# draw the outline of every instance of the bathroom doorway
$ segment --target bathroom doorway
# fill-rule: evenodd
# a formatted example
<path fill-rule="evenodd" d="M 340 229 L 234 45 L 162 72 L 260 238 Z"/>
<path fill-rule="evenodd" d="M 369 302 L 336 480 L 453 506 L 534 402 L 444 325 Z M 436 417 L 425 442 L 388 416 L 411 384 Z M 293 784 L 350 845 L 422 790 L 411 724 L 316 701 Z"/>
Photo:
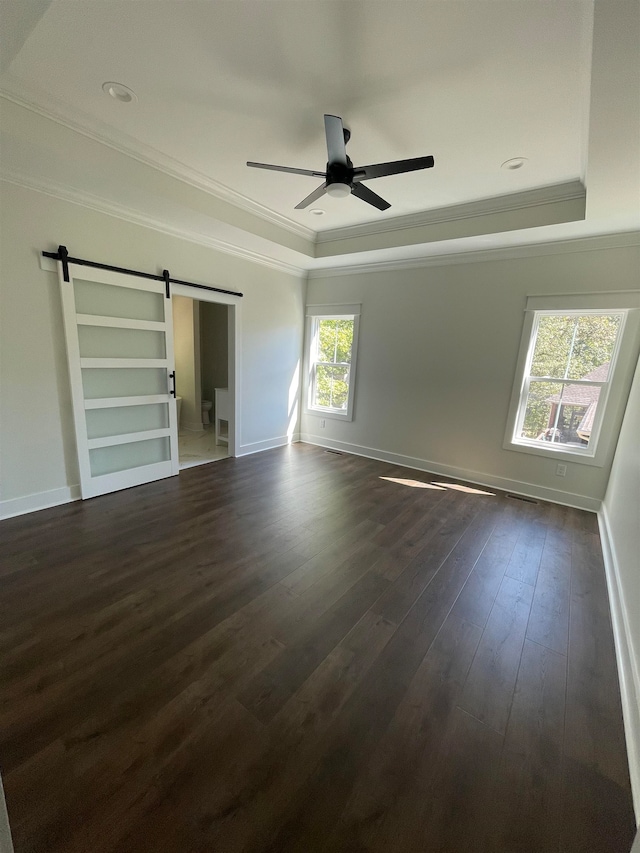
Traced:
<path fill-rule="evenodd" d="M 178 437 L 180 470 L 198 465 L 210 463 L 235 455 L 237 426 L 237 412 L 235 403 L 237 392 L 237 335 L 236 324 L 239 305 L 205 299 L 194 299 L 191 292 L 187 295 L 178 292 L 177 287 L 172 295 L 177 396 L 178 400 Z"/>

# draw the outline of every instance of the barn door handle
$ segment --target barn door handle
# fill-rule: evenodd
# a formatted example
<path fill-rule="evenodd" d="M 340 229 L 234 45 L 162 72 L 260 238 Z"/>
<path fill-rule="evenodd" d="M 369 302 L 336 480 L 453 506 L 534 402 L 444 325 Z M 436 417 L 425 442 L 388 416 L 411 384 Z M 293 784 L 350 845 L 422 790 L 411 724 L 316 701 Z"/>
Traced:
<path fill-rule="evenodd" d="M 172 386 L 169 392 L 171 396 L 176 397 L 176 375 L 175 371 L 173 371 L 169 373 L 169 378 L 172 384 Z"/>

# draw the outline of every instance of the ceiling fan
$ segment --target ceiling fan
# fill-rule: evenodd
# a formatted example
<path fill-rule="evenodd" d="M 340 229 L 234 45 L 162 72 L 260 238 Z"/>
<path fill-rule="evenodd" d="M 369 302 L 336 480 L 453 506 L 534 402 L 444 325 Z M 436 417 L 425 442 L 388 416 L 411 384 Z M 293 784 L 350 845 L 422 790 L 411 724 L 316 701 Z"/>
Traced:
<path fill-rule="evenodd" d="M 365 180 L 434 167 L 434 156 L 428 156 L 363 166 L 355 167 L 346 152 L 346 144 L 350 138 L 350 131 L 344 127 L 341 117 L 325 114 L 324 119 L 328 158 L 325 171 L 314 171 L 248 161 L 246 166 L 322 178 L 326 181 L 296 205 L 294 209 L 302 209 L 320 198 L 326 193 L 331 196 L 341 198 L 352 194 L 382 211 L 388 209 L 391 205 L 361 182 Z"/>

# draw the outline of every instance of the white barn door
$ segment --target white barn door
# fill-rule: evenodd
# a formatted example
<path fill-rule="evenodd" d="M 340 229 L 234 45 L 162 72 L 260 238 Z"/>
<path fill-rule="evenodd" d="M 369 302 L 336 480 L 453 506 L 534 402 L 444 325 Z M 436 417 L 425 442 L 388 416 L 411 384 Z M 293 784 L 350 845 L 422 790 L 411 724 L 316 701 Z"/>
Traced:
<path fill-rule="evenodd" d="M 58 262 L 82 495 L 84 499 L 178 474 L 178 445 L 171 299 L 166 297 L 164 282 L 69 263 L 69 281 L 64 280 L 62 263 Z"/>

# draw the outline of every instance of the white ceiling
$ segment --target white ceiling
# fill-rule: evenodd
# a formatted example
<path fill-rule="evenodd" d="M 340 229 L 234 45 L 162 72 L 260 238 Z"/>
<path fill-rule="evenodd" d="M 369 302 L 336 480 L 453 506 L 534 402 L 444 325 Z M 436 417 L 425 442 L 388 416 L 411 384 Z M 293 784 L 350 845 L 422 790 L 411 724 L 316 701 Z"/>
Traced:
<path fill-rule="evenodd" d="M 580 0 L 521 2 L 506 0 L 441 2 L 401 0 L 296 0 L 220 2 L 129 0 L 94 2 L 61 0 L 51 3 L 11 63 L 1 83 L 18 83 L 42 105 L 58 104 L 119 142 L 157 152 L 254 202 L 315 230 L 336 228 L 584 178 L 582 155 L 589 102 L 590 27 L 591 3 Z M 346 200 L 322 199 L 323 218 L 292 208 L 319 183 L 318 179 L 247 169 L 246 160 L 324 170 L 326 160 L 323 113 L 339 114 L 353 133 L 348 151 L 356 165 L 434 154 L 435 169 L 373 181 L 370 185 L 393 205 L 382 213 L 353 197 Z M 125 105 L 106 97 L 101 88 L 104 81 L 120 81 L 137 92 L 139 102 Z M 514 157 L 529 158 L 520 171 L 501 170 L 501 162 Z"/>
<path fill-rule="evenodd" d="M 593 121 L 592 68 L 594 0 L 223 0 L 0 0 L 0 93 L 36 109 L 213 194 L 312 239 L 315 231 L 363 233 L 368 222 L 374 231 L 402 216 L 411 224 L 444 208 L 468 204 L 529 190 L 588 182 L 590 115 Z M 357 165 L 433 154 L 434 169 L 370 181 L 369 185 L 393 205 L 382 213 L 355 198 L 320 200 L 323 217 L 293 207 L 318 184 L 320 179 L 246 168 L 246 160 L 324 170 L 326 160 L 323 113 L 339 114 L 353 134 L 347 151 Z M 120 82 L 137 92 L 138 102 L 123 105 L 102 93 L 104 81 Z M 25 170 L 32 152 L 17 135 L 5 148 Z M 525 156 L 526 166 L 516 171 L 501 169 L 503 160 Z M 96 178 L 90 191 L 107 198 L 113 175 L 105 175 L 102 191 Z M 220 217 L 222 239 L 233 219 Z M 601 144 L 601 162 L 610 162 L 607 144 Z M 263 243 L 287 243 L 262 234 Z M 306 257 L 300 266 L 310 269 L 315 263 Z M 287 261 L 299 250 L 288 246 Z M 599 99 L 607 102 L 606 86 Z"/>

